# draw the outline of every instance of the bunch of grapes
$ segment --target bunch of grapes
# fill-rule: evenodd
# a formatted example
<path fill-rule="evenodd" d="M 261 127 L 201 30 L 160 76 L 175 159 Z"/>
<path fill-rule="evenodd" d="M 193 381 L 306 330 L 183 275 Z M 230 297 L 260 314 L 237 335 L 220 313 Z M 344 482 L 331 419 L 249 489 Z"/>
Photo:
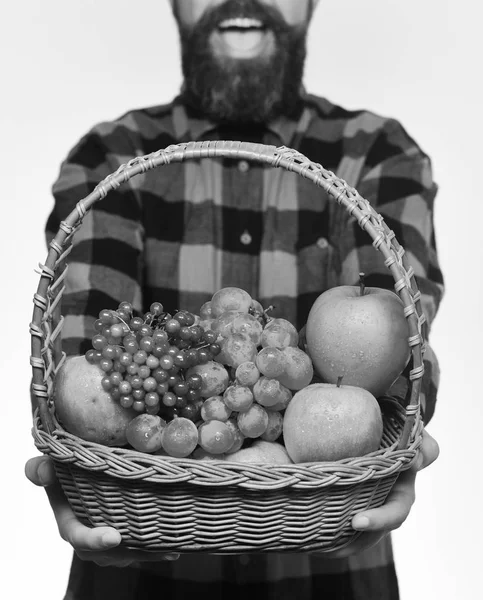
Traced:
<path fill-rule="evenodd" d="M 222 350 L 216 340 L 218 336 L 212 331 L 206 331 L 196 323 L 196 316 L 186 311 L 179 311 L 172 315 L 164 311 L 162 303 L 154 302 L 144 317 L 134 316 L 132 304 L 123 301 L 116 310 L 102 310 L 94 325 L 96 333 L 92 339 L 92 349 L 88 350 L 85 356 L 90 363 L 96 363 L 105 374 L 102 380 L 102 387 L 125 408 L 132 408 L 139 413 L 160 414 L 167 420 L 180 415 L 195 421 L 199 416 L 202 402 L 201 395 L 202 380 L 199 374 L 188 372 L 191 367 L 210 362 Z"/>

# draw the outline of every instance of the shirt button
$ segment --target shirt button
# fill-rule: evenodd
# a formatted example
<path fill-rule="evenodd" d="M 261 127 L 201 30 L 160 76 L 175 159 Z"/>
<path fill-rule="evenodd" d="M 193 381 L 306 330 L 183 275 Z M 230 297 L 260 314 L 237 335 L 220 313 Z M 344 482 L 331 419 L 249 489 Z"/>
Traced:
<path fill-rule="evenodd" d="M 252 237 L 248 231 L 246 229 L 242 234 L 240 238 L 241 243 L 244 245 L 249 245 L 252 241 Z"/>
<path fill-rule="evenodd" d="M 318 239 L 316 243 L 319 248 L 322 249 L 326 249 L 328 246 L 328 242 L 326 238 L 322 237 Z"/>
<path fill-rule="evenodd" d="M 238 164 L 238 168 L 240 172 L 245 173 L 249 170 L 250 167 L 248 161 L 244 160 L 240 160 Z"/>

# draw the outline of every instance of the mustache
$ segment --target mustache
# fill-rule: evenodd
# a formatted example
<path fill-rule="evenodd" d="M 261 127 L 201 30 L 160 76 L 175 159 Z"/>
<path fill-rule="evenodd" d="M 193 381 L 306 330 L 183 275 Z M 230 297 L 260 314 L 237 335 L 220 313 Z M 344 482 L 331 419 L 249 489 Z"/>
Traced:
<path fill-rule="evenodd" d="M 258 0 L 227 0 L 224 3 L 213 7 L 209 9 L 204 13 L 199 21 L 191 31 L 184 31 L 186 37 L 198 31 L 202 31 L 206 33 L 210 33 L 217 28 L 220 23 L 225 20 L 235 18 L 247 18 L 256 19 L 262 22 L 265 27 L 279 33 L 285 33 L 289 31 L 290 27 L 286 22 L 282 14 L 276 7 L 267 5 L 262 3 Z"/>

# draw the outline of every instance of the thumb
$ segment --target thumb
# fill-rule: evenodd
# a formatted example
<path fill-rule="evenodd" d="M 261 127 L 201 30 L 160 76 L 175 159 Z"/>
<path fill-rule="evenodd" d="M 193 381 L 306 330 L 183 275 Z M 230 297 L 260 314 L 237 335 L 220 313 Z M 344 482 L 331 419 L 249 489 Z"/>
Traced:
<path fill-rule="evenodd" d="M 25 465 L 25 469 L 24 469 L 26 477 L 33 483 L 38 486 L 49 486 L 56 482 L 56 476 L 52 460 L 46 456 L 40 456 L 29 459 Z"/>

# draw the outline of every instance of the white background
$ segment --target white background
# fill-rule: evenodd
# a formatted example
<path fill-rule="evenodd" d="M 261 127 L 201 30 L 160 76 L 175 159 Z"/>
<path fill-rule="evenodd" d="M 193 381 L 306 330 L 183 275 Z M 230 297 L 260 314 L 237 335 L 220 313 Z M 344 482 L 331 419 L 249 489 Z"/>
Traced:
<path fill-rule="evenodd" d="M 441 261 L 448 289 L 432 332 L 432 343 L 440 358 L 442 376 L 438 410 L 428 429 L 441 445 L 440 459 L 420 476 L 417 483 L 417 502 L 406 524 L 395 534 L 395 550 L 403 600 L 472 598 L 481 587 L 481 454 L 480 450 L 481 422 L 482 249 L 481 234 L 482 120 L 480 3 L 473 0 L 322 0 L 312 23 L 305 83 L 308 89 L 348 108 L 368 108 L 381 114 L 396 117 L 431 156 L 440 190 L 437 201 L 436 224 Z M 131 108 L 169 101 L 181 85 L 177 35 L 166 0 L 41 0 L 18 0 L 2 10 L 0 40 L 2 91 L 0 95 L 1 140 L 2 278 L 1 288 L 2 336 L 0 343 L 2 377 L 1 492 L 0 595 L 5 598 L 61 599 L 65 588 L 71 550 L 59 537 L 43 490 L 35 488 L 22 476 L 25 459 L 37 453 L 31 440 L 28 391 L 30 342 L 28 330 L 38 278 L 33 269 L 46 258 L 42 229 L 51 206 L 50 186 L 67 151 L 96 121 L 114 118 Z"/>

